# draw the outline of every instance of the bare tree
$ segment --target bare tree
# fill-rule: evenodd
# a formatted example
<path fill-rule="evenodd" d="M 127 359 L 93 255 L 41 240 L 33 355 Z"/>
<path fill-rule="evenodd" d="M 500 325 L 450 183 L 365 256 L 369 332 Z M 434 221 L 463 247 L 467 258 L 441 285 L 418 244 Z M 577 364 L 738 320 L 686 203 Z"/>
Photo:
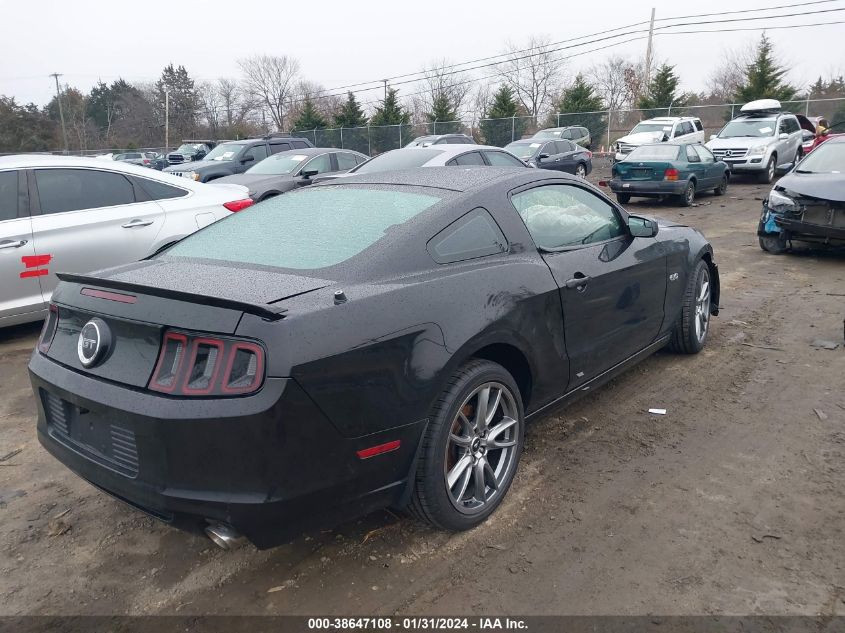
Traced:
<path fill-rule="evenodd" d="M 236 80 L 228 78 L 219 78 L 217 82 L 217 91 L 219 96 L 222 113 L 222 123 L 228 128 L 243 124 L 256 109 L 257 105 L 255 99 L 250 95 L 246 94 L 243 88 Z"/>
<path fill-rule="evenodd" d="M 633 63 L 616 54 L 589 68 L 586 74 L 590 82 L 596 89 L 609 110 L 618 110 L 632 106 L 643 87 L 644 65 L 640 63 Z"/>
<path fill-rule="evenodd" d="M 708 97 L 720 103 L 726 103 L 731 102 L 741 86 L 745 82 L 747 66 L 753 61 L 755 52 L 754 45 L 750 42 L 737 49 L 725 51 L 721 61 L 708 78 L 707 83 Z"/>
<path fill-rule="evenodd" d="M 244 75 L 247 90 L 269 113 L 275 126 L 279 130 L 284 130 L 285 126 L 286 110 L 297 78 L 299 74 L 299 62 L 295 58 L 284 56 L 258 55 L 239 60 L 238 63 Z"/>
<path fill-rule="evenodd" d="M 306 100 L 310 100 L 317 110 L 326 120 L 331 121 L 335 112 L 339 110 L 343 100 L 343 95 L 338 95 L 328 94 L 326 89 L 323 85 L 307 80 L 302 80 L 297 83 L 292 95 L 288 117 L 293 119 L 298 117 Z"/>
<path fill-rule="evenodd" d="M 533 35 L 528 41 L 528 46 L 519 46 L 509 43 L 506 52 L 508 59 L 496 67 L 502 81 L 512 88 L 516 97 L 527 113 L 535 116 L 549 105 L 554 96 L 558 94 L 564 67 L 563 63 L 554 57 L 548 36 L 539 37 Z M 520 49 L 531 49 L 523 53 Z"/>
<path fill-rule="evenodd" d="M 207 82 L 202 82 L 197 87 L 197 94 L 202 114 L 205 119 L 212 137 L 216 137 L 220 128 L 222 111 L 220 95 L 218 87 L 215 83 Z"/>
<path fill-rule="evenodd" d="M 432 111 L 437 100 L 445 98 L 455 112 L 462 116 L 472 89 L 472 84 L 467 73 L 453 70 L 449 61 L 445 59 L 435 61 L 423 70 L 424 77 L 417 85 L 412 103 L 415 116 L 420 116 L 424 113 Z"/>

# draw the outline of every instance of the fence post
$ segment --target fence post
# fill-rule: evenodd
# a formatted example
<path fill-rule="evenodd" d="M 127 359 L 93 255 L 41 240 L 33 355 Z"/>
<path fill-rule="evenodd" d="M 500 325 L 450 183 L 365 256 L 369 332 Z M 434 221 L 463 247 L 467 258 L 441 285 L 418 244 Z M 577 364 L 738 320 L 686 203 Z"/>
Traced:
<path fill-rule="evenodd" d="M 560 127 L 560 113 L 557 113 L 557 123 L 556 127 Z"/>
<path fill-rule="evenodd" d="M 435 135 L 437 134 L 436 129 L 437 120 L 435 119 L 433 123 L 433 134 Z M 400 145 L 401 147 L 401 142 Z"/>
<path fill-rule="evenodd" d="M 399 127 L 399 148 L 401 148 L 403 147 L 402 142 L 402 124 L 400 123 L 398 127 Z"/>
<path fill-rule="evenodd" d="M 514 142 L 515 140 L 515 116 L 516 115 L 512 116 L 512 141 L 510 142 Z"/>
<path fill-rule="evenodd" d="M 316 135 L 316 128 L 312 130 L 314 138 L 314 146 L 317 147 L 318 145 Z"/>
<path fill-rule="evenodd" d="M 367 127 L 368 135 L 367 133 L 368 139 L 368 155 L 372 157 L 371 140 L 370 126 L 368 123 Z"/>
<path fill-rule="evenodd" d="M 340 129 L 340 145 L 341 149 L 344 149 L 343 140 L 343 126 L 341 126 Z"/>
<path fill-rule="evenodd" d="M 805 102 L 805 116 L 809 116 L 809 100 L 810 102 L 809 95 L 808 96 Z"/>
<path fill-rule="evenodd" d="M 607 151 L 611 153 L 611 134 L 612 114 L 612 110 L 609 109 L 607 112 Z"/>

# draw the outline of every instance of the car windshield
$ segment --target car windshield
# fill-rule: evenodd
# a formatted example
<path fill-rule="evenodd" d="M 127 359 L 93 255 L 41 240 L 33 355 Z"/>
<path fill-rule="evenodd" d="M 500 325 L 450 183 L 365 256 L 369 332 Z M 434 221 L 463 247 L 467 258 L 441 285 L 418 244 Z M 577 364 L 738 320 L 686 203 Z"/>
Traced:
<path fill-rule="evenodd" d="M 211 160 L 226 161 L 233 160 L 238 153 L 243 149 L 244 145 L 229 143 L 225 143 L 215 147 L 214 149 L 205 156 L 205 160 Z"/>
<path fill-rule="evenodd" d="M 390 151 L 375 157 L 351 171 L 357 174 L 363 174 L 379 172 L 391 170 L 399 170 L 420 167 L 444 151 L 439 149 L 401 149 Z"/>
<path fill-rule="evenodd" d="M 196 144 L 181 144 L 177 150 L 177 153 L 181 153 L 185 152 L 189 153 L 199 150 L 200 146 Z"/>
<path fill-rule="evenodd" d="M 436 136 L 424 136 L 422 137 L 418 137 L 409 143 L 404 147 L 426 147 L 432 144 L 438 137 Z"/>
<path fill-rule="evenodd" d="M 531 158 L 542 144 L 539 142 L 515 142 L 505 146 L 505 149 L 511 153 L 524 160 Z"/>
<path fill-rule="evenodd" d="M 560 129 L 548 129 L 544 130 L 541 130 L 534 134 L 532 138 L 539 139 L 549 139 L 558 138 L 561 136 L 562 130 Z"/>
<path fill-rule="evenodd" d="M 387 190 L 351 187 L 314 187 L 275 197 L 229 217 L 185 238 L 161 256 L 201 258 L 298 270 L 318 269 L 339 264 L 358 254 L 378 241 L 393 227 L 404 223 L 441 200 L 440 197 L 395 188 Z"/>
<path fill-rule="evenodd" d="M 679 146 L 675 145 L 648 145 L 635 148 L 624 160 L 626 162 L 640 161 L 661 160 L 665 161 L 678 159 Z"/>
<path fill-rule="evenodd" d="M 638 124 L 632 129 L 631 134 L 634 134 L 646 132 L 671 132 L 672 127 L 672 123 L 652 122 L 643 122 Z"/>
<path fill-rule="evenodd" d="M 246 171 L 245 174 L 256 175 L 286 175 L 295 172 L 302 164 L 309 157 L 303 154 L 297 154 L 279 153 L 271 156 L 261 161 Z"/>
<path fill-rule="evenodd" d="M 820 145 L 816 148 L 800 163 L 796 169 L 796 173 L 834 173 L 838 174 L 845 173 L 845 143 L 838 142 L 836 143 L 827 142 Z"/>
<path fill-rule="evenodd" d="M 730 121 L 718 134 L 718 138 L 755 137 L 765 137 L 773 135 L 776 127 L 776 119 L 755 119 L 742 119 Z"/>

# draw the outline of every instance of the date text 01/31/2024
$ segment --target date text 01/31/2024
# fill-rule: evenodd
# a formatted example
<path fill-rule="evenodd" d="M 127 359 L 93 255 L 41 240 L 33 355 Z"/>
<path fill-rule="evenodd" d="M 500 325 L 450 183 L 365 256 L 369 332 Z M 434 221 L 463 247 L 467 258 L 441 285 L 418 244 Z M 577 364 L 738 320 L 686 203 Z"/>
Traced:
<path fill-rule="evenodd" d="M 354 617 L 350 618 L 308 618 L 308 630 L 393 630 L 404 631 L 427 630 L 435 631 L 448 630 L 523 630 L 527 628 L 526 622 L 520 619 L 495 617 L 464 618 L 434 617 L 405 617 L 401 619 L 388 617 Z"/>

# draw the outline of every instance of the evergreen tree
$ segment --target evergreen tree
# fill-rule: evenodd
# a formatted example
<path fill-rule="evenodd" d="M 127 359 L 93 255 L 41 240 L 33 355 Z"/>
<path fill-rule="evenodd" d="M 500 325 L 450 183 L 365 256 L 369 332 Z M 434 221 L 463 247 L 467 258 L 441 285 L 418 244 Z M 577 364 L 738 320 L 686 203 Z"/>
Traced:
<path fill-rule="evenodd" d="M 434 97 L 430 111 L 425 113 L 426 120 L 433 125 L 428 126 L 430 132 L 435 134 L 458 133 L 464 125 L 458 120 L 459 116 L 455 107 L 445 92 L 441 92 Z"/>
<path fill-rule="evenodd" d="M 793 99 L 797 93 L 797 89 L 783 80 L 789 69 L 777 63 L 771 42 L 764 33 L 760 41 L 755 58 L 746 68 L 744 81 L 740 86 L 735 96 L 735 100 L 740 103 L 746 103 L 754 100 L 767 98 L 782 101 L 788 101 Z"/>
<path fill-rule="evenodd" d="M 294 130 L 306 131 L 326 128 L 329 124 L 317 109 L 313 101 L 310 97 L 306 97 L 303 102 L 301 111 L 292 124 Z"/>
<path fill-rule="evenodd" d="M 354 94 L 350 90 L 346 101 L 341 108 L 333 117 L 335 126 L 347 128 L 362 127 L 367 125 L 367 119 Z"/>
<path fill-rule="evenodd" d="M 370 130 L 372 152 L 376 154 L 401 147 L 412 140 L 412 128 L 410 124 L 410 114 L 403 108 L 399 102 L 397 89 L 389 89 L 386 97 L 376 109 L 370 120 L 370 124 L 374 129 Z M 376 127 L 378 126 L 391 126 L 389 127 Z"/>
<path fill-rule="evenodd" d="M 638 101 L 638 107 L 645 110 L 644 117 L 667 116 L 670 112 L 670 108 L 682 108 L 689 100 L 686 94 L 677 92 L 679 80 L 674 71 L 674 66 L 663 63 L 650 82 L 646 92 Z"/>
<path fill-rule="evenodd" d="M 515 98 L 513 90 L 509 85 L 502 84 L 494 94 L 488 106 L 480 123 L 481 134 L 487 144 L 501 147 L 513 141 L 521 138 L 525 128 L 525 119 L 519 118 L 520 114 L 519 106 Z"/>
<path fill-rule="evenodd" d="M 563 92 L 560 98 L 554 105 L 555 111 L 550 117 L 547 123 L 549 127 L 577 125 L 586 127 L 589 131 L 594 144 L 599 143 L 607 127 L 606 115 L 600 112 L 605 109 L 601 97 L 596 93 L 595 88 L 586 81 L 580 72 L 576 77 L 572 85 Z"/>
<path fill-rule="evenodd" d="M 40 111 L 35 104 L 18 105 L 12 97 L 0 96 L 0 152 L 22 152 L 45 151 L 53 150 L 60 146 L 61 131 L 56 123 L 50 119 L 46 112 Z"/>
<path fill-rule="evenodd" d="M 169 114 L 171 142 L 178 141 L 181 137 L 193 135 L 196 127 L 196 117 L 199 107 L 199 101 L 194 81 L 189 75 L 184 66 L 174 67 L 172 63 L 163 69 L 161 77 L 154 86 L 155 98 L 155 106 L 163 124 L 164 124 L 166 92 L 169 92 Z"/>

